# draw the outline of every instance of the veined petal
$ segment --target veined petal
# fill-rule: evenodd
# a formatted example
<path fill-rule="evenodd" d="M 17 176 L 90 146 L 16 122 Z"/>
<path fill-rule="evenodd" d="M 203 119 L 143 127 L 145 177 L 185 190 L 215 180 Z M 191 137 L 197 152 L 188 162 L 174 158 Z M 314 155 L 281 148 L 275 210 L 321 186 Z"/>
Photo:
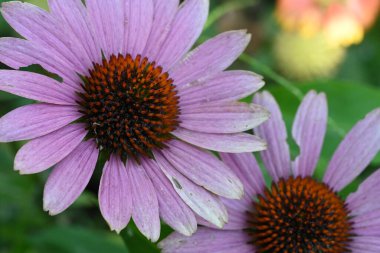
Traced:
<path fill-rule="evenodd" d="M 263 107 L 258 105 L 235 102 L 229 102 L 227 103 L 216 103 L 197 106 L 189 106 L 181 108 L 180 122 L 180 126 L 189 130 L 207 133 L 218 133 L 224 134 L 244 132 L 257 126 L 266 121 L 269 117 L 270 113 Z"/>
<path fill-rule="evenodd" d="M 207 41 L 192 51 L 179 63 L 170 70 L 170 75 L 173 79 L 178 87 L 186 84 L 201 78 L 203 78 L 224 70 L 232 64 L 243 52 L 249 43 L 251 36 L 245 33 L 247 32 L 242 30 L 240 31 L 231 31 L 223 33 Z"/>
<path fill-rule="evenodd" d="M 318 95 L 316 92 L 312 91 L 307 94 L 299 108 L 294 122 L 292 131 L 293 137 L 300 148 L 300 154 L 296 159 L 294 163 L 294 176 L 301 176 L 303 177 L 312 176 L 318 162 L 322 147 L 326 131 L 328 114 L 327 103 L 325 95 L 323 93 Z"/>
<path fill-rule="evenodd" d="M 74 124 L 67 126 L 49 134 L 32 140 L 21 148 L 16 155 L 14 167 L 16 171 L 20 171 L 21 174 L 31 174 L 43 171 L 56 164 L 66 157 L 81 143 L 86 134 L 85 127 L 83 124 Z"/>
<path fill-rule="evenodd" d="M 187 206 L 175 191 L 172 185 L 161 170 L 158 165 L 154 160 L 146 159 L 141 162 L 143 166 L 151 179 L 154 186 L 157 192 L 157 196 L 159 204 L 159 210 L 161 218 L 171 227 L 180 233 L 187 236 L 192 235 L 196 231 L 197 227 L 197 222 L 194 214 L 191 209 Z"/>
<path fill-rule="evenodd" d="M 240 199 L 243 195 L 243 185 L 233 172 L 219 160 L 216 157 L 209 153 L 196 148 L 181 141 L 173 140 L 169 143 L 167 143 L 168 148 L 163 150 L 162 153 L 171 164 L 175 168 L 182 174 L 195 183 L 216 194 L 227 198 Z"/>
<path fill-rule="evenodd" d="M 185 0 L 181 5 L 172 23 L 171 30 L 167 36 L 162 48 L 157 57 L 157 61 L 165 70 L 169 70 L 172 66 L 188 52 L 198 38 L 202 31 L 208 15 L 209 4 L 209 0 Z"/>
<path fill-rule="evenodd" d="M 179 91 L 179 95 L 181 98 L 180 102 L 181 106 L 198 105 L 214 102 L 230 102 L 239 100 L 248 96 L 263 87 L 264 83 L 261 76 L 259 76 L 251 72 L 245 71 L 224 71 L 226 72 L 221 72 L 212 77 L 193 82 L 183 86 L 177 87 Z"/>
<path fill-rule="evenodd" d="M 175 190 L 183 200 L 193 211 L 206 220 L 218 227 L 221 228 L 226 224 L 228 220 L 228 216 L 227 211 L 220 199 L 208 191 L 201 187 L 195 184 L 185 177 L 174 168 L 167 160 L 163 155 L 158 152 L 154 153 L 157 162 L 162 170 L 165 174 L 172 184 Z"/>
<path fill-rule="evenodd" d="M 254 99 L 254 103 L 260 104 L 268 109 L 271 113 L 271 119 L 261 125 L 254 130 L 261 138 L 265 139 L 268 143 L 268 149 L 260 153 L 264 164 L 270 175 L 274 181 L 278 181 L 279 178 L 286 178 L 291 175 L 291 165 L 289 148 L 287 142 L 287 134 L 286 129 L 279 106 L 271 94 L 267 92 L 263 92 L 263 93 L 255 95 Z"/>
<path fill-rule="evenodd" d="M 214 134 L 197 132 L 178 127 L 174 132 L 173 130 L 172 134 L 181 139 L 196 146 L 215 151 L 222 152 L 232 153 L 253 152 L 265 150 L 267 147 L 266 142 L 259 138 L 253 135 L 244 133 L 228 134 Z"/>
<path fill-rule="evenodd" d="M 49 212 L 50 215 L 55 215 L 67 209 L 81 194 L 87 185 L 94 171 L 98 157 L 98 149 L 93 141 L 88 141 L 80 143 L 66 158 L 56 165 L 49 177 L 45 186 L 44 193 L 44 210 Z"/>
<path fill-rule="evenodd" d="M 65 126 L 81 117 L 76 106 L 66 106 L 47 104 L 32 104 L 15 109 L 1 118 L 0 119 L 0 142 L 8 142 L 32 139 L 38 137 L 48 134 Z"/>
<path fill-rule="evenodd" d="M 159 205 L 155 189 L 149 177 L 142 166 L 137 164 L 130 158 L 127 163 L 127 167 L 130 174 L 130 178 L 132 189 L 133 207 L 132 216 L 135 223 L 139 230 L 149 239 L 153 242 L 155 242 L 159 239 L 160 233 Z"/>
<path fill-rule="evenodd" d="M 380 251 L 380 237 L 376 236 L 354 236 L 352 242 L 350 242 L 349 248 L 351 249 L 353 253 L 376 253 Z"/>
<path fill-rule="evenodd" d="M 104 167 L 99 190 L 99 203 L 101 212 L 104 218 L 107 222 L 112 230 L 114 230 L 118 233 L 127 226 L 131 218 L 133 205 L 132 202 L 132 197 L 130 173 L 127 171 L 132 168 L 126 168 L 121 159 L 117 156 L 113 155 Z"/>
<path fill-rule="evenodd" d="M 343 140 L 334 154 L 332 159 L 330 162 L 324 177 L 324 182 L 331 186 L 334 190 L 338 191 L 342 189 L 359 175 L 367 166 L 378 152 L 380 148 L 380 109 L 377 109 L 368 114 L 364 119 L 358 122 Z"/>
<path fill-rule="evenodd" d="M 30 99 L 31 99 L 43 102 L 61 105 L 75 105 L 75 93 L 67 89 L 60 83 L 51 78 L 38 74 L 30 72 L 23 71 L 9 70 L 0 70 L 0 90 L 7 92 Z"/>

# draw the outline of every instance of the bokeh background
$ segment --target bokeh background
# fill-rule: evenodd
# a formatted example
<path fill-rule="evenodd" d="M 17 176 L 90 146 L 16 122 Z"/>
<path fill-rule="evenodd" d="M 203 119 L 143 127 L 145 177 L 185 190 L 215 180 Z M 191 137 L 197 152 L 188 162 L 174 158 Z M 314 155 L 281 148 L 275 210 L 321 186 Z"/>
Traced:
<path fill-rule="evenodd" d="M 266 89 L 272 92 L 279 102 L 289 129 L 303 94 L 312 89 L 325 92 L 328 98 L 330 116 L 327 134 L 321 158 L 316 175 L 321 177 L 327 164 L 339 142 L 351 127 L 369 111 L 380 106 L 380 20 L 375 16 L 379 6 L 358 10 L 359 19 L 348 15 L 344 8 L 336 8 L 330 11 L 331 4 L 337 2 L 343 3 L 351 1 L 323 0 L 294 0 L 282 1 L 286 8 L 280 9 L 280 1 L 270 0 L 211 0 L 210 17 L 199 43 L 223 31 L 234 29 L 248 29 L 252 36 L 252 42 L 246 52 L 232 68 L 244 69 L 254 71 L 264 76 L 267 83 Z M 105 252 L 122 253 L 159 252 L 154 244 L 147 242 L 137 231 L 132 223 L 121 235 L 110 232 L 98 209 L 97 194 L 100 172 L 98 167 L 87 189 L 74 205 L 62 214 L 52 218 L 42 210 L 42 191 L 49 171 L 36 175 L 22 176 L 13 171 L 13 159 L 22 142 L 4 144 L 0 143 L 0 253 L 101 253 Z M 0 116 L 22 105 L 32 102 L 0 91 Z M 363 174 L 343 192 L 342 197 L 356 189 L 359 183 L 380 166 L 380 156 L 378 156 Z M 0 16 L 0 37 L 18 36 Z M 287 11 L 308 2 L 317 2 L 319 8 L 313 8 L 297 12 Z M 29 66 L 27 70 L 50 75 L 38 66 Z M 47 8 L 46 0 L 29 0 L 43 8 Z M 296 157 L 298 150 L 297 146 L 290 139 L 292 156 Z M 311 11 L 307 18 L 290 15 Z M 163 225 L 162 237 L 166 236 L 171 230 Z M 359 18 L 372 15 L 374 21 L 363 21 Z M 372 0 L 363 0 L 369 5 Z M 329 9 L 329 16 L 324 14 Z M 0 68 L 7 69 L 4 64 Z"/>

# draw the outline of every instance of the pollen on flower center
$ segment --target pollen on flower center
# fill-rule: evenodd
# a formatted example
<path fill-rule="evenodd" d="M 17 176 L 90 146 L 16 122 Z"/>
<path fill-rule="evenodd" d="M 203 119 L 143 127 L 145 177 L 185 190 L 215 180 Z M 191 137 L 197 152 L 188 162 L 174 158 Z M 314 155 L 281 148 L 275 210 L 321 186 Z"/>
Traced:
<path fill-rule="evenodd" d="M 351 236 L 352 226 L 347 208 L 344 201 L 326 185 L 318 182 L 309 177 L 305 178 L 298 177 L 285 180 L 280 180 L 277 184 L 273 183 L 271 190 L 267 189 L 263 195 L 258 197 L 258 201 L 255 203 L 253 212 L 249 214 L 249 222 L 252 228 L 248 231 L 253 238 L 253 243 L 257 248 L 257 252 L 264 253 L 289 253 L 293 252 L 342 253 L 349 252 L 348 245 Z"/>
<path fill-rule="evenodd" d="M 79 94 L 80 98 L 78 102 L 89 132 L 89 136 L 97 141 L 98 148 L 104 150 L 110 154 L 115 153 L 120 155 L 123 160 L 132 157 L 139 161 L 140 155 L 151 156 L 152 149 L 165 147 L 164 142 L 172 138 L 171 132 L 178 127 L 179 101 L 173 80 L 169 78 L 168 73 L 163 73 L 163 69 L 154 62 L 149 62 L 147 58 L 143 58 L 139 55 L 133 59 L 130 55 L 124 56 L 119 54 L 118 56 L 112 55 L 109 60 L 103 60 L 102 65 L 94 64 L 89 76 L 83 78 L 83 92 Z"/>

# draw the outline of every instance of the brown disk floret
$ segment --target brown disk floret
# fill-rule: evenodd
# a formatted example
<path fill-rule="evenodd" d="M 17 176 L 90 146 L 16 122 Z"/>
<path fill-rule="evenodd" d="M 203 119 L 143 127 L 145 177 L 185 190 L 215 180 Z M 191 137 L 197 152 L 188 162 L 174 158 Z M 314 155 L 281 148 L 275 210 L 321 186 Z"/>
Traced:
<path fill-rule="evenodd" d="M 110 154 L 117 153 L 124 161 L 130 156 L 138 160 L 140 155 L 151 157 L 153 148 L 161 148 L 165 146 L 164 142 L 172 138 L 171 132 L 178 126 L 179 100 L 172 81 L 167 73 L 163 73 L 162 67 L 156 66 L 155 62 L 149 62 L 147 58 L 143 58 L 139 55 L 133 59 L 130 54 L 126 56 L 121 55 L 117 57 L 113 54 L 108 61 L 104 59 L 102 65 L 95 64 L 88 77 L 84 77 L 83 92 L 79 94 L 81 99 L 79 103 L 86 122 L 90 137 L 95 139 L 99 148 L 106 151 Z"/>
<path fill-rule="evenodd" d="M 258 201 L 254 205 L 254 212 L 249 214 L 250 226 L 252 229 L 248 232 L 252 235 L 254 244 L 257 248 L 257 252 L 264 253 L 344 253 L 349 252 L 348 245 L 351 236 L 352 226 L 347 208 L 343 200 L 325 184 L 316 181 L 309 177 L 305 178 L 298 177 L 294 179 L 292 177 L 286 180 L 282 179 L 277 183 L 273 183 L 271 190 L 267 189 L 263 195 L 258 197 Z"/>

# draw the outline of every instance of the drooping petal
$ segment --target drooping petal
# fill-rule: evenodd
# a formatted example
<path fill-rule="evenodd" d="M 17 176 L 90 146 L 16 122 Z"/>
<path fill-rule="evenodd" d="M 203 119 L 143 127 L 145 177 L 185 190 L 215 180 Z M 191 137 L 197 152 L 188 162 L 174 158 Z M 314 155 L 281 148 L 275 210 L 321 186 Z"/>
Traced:
<path fill-rule="evenodd" d="M 173 64 L 174 64 L 183 57 L 186 52 L 188 52 L 198 38 L 202 31 L 208 15 L 209 4 L 209 0 L 185 0 L 181 5 L 172 23 L 171 30 L 167 36 L 163 45 L 165 45 L 161 50 L 156 59 L 159 65 L 163 66 L 165 70 L 169 70 Z"/>
<path fill-rule="evenodd" d="M 261 125 L 254 130 L 259 136 L 267 141 L 268 145 L 268 149 L 260 153 L 263 160 L 265 166 L 273 180 L 277 181 L 281 178 L 287 178 L 291 173 L 291 168 L 290 155 L 289 148 L 287 142 L 287 135 L 285 123 L 284 123 L 280 109 L 277 103 L 271 94 L 267 92 L 263 92 L 263 93 L 255 95 L 254 99 L 254 103 L 260 104 L 268 109 L 271 113 L 271 119 Z"/>
<path fill-rule="evenodd" d="M 159 244 L 159 248 L 161 248 L 163 253 L 236 253 L 256 253 L 255 249 L 253 245 L 249 243 L 252 238 L 245 231 L 228 231 L 205 228 L 199 228 L 197 232 L 191 237 L 186 237 L 177 233 L 172 234 Z"/>
<path fill-rule="evenodd" d="M 353 253 L 376 253 L 380 251 L 380 237 L 368 236 L 355 236 L 350 244 L 350 249 L 351 249 Z"/>
<path fill-rule="evenodd" d="M 247 46 L 250 40 L 250 35 L 246 34 L 246 31 L 240 30 L 242 31 L 231 31 L 223 33 L 207 41 L 189 53 L 179 64 L 174 66 L 170 71 L 170 76 L 175 80 L 175 84 L 179 87 L 198 79 L 206 77 L 224 70 L 228 67 L 240 56 Z"/>
<path fill-rule="evenodd" d="M 197 229 L 197 222 L 194 214 L 191 210 L 183 201 L 178 195 L 170 182 L 159 168 L 158 164 L 152 160 L 143 160 L 143 165 L 147 173 L 151 179 L 154 186 L 156 190 L 159 204 L 159 210 L 161 218 L 171 227 L 181 234 L 188 236 L 192 235 Z"/>
<path fill-rule="evenodd" d="M 347 198 L 346 202 L 350 210 L 352 215 L 356 216 L 363 215 L 363 213 L 369 212 L 380 208 L 380 193 L 379 195 L 380 189 L 380 172 L 379 168 L 376 172 L 363 182 L 355 193 L 350 194 Z"/>
<path fill-rule="evenodd" d="M 264 107 L 256 105 L 237 102 L 228 102 L 226 103 L 215 103 L 196 106 L 189 106 L 181 108 L 181 114 L 179 118 L 181 127 L 194 131 L 206 133 L 211 133 L 224 134 L 244 132 L 254 128 L 267 120 L 270 114 Z"/>
<path fill-rule="evenodd" d="M 8 142 L 32 139 L 38 137 L 48 134 L 65 126 L 81 117 L 76 106 L 66 106 L 47 104 L 32 104 L 15 109 L 1 118 L 0 119 L 0 142 Z"/>
<path fill-rule="evenodd" d="M 214 102 L 230 102 L 239 100 L 248 96 L 263 87 L 264 83 L 261 77 L 251 72 L 245 71 L 224 71 L 226 72 L 221 72 L 214 76 L 200 81 L 193 82 L 183 86 L 178 87 L 181 107 L 192 105 L 199 105 Z"/>
<path fill-rule="evenodd" d="M 66 158 L 56 165 L 49 177 L 45 186 L 44 193 L 44 210 L 49 212 L 50 215 L 55 215 L 67 209 L 81 194 L 87 185 L 94 171 L 98 157 L 98 150 L 95 143 L 92 141 L 87 141 L 82 143 L 76 148 Z"/>
<path fill-rule="evenodd" d="M 112 230 L 114 230 L 118 233 L 128 225 L 132 214 L 132 197 L 130 173 L 127 171 L 132 168 L 126 168 L 121 159 L 117 156 L 113 155 L 108 162 L 104 166 L 99 189 L 99 203 L 101 212 L 104 218 L 107 222 Z"/>
<path fill-rule="evenodd" d="M 233 172 L 212 154 L 206 152 L 196 148 L 181 141 L 174 140 L 167 144 L 168 148 L 163 150 L 162 153 L 171 164 L 175 168 L 182 174 L 195 183 L 218 195 L 228 198 L 239 199 L 243 196 L 243 186 L 239 179 L 235 176 Z"/>
<path fill-rule="evenodd" d="M 125 25 L 126 26 L 125 37 L 124 49 L 124 53 L 129 53 L 134 57 L 138 54 L 142 54 L 146 45 L 149 36 L 151 31 L 153 21 L 154 11 L 154 5 L 153 0 L 126 0 L 125 3 L 125 10 L 127 21 Z"/>
<path fill-rule="evenodd" d="M 63 1 L 57 0 L 48 0 L 50 12 L 55 16 L 58 17 L 60 21 L 64 23 L 76 37 L 81 44 L 76 46 L 82 46 L 89 58 L 93 62 L 101 62 L 101 50 L 95 41 L 91 31 L 90 23 L 86 11 L 86 9 L 81 0 L 67 0 Z M 110 30 L 114 28 L 114 26 L 108 26 Z M 112 16 L 115 16 L 114 13 L 112 13 Z"/>
<path fill-rule="evenodd" d="M 266 142 L 259 138 L 253 135 L 244 133 L 228 134 L 214 134 L 197 132 L 178 127 L 172 134 L 181 139 L 187 142 L 200 147 L 211 150 L 221 152 L 236 153 L 261 151 L 266 149 Z"/>
<path fill-rule="evenodd" d="M 69 85 L 68 89 L 69 88 L 76 90 L 78 89 L 78 85 L 79 77 L 75 73 L 75 67 L 68 61 L 59 56 L 60 55 L 53 54 L 47 50 L 42 46 L 38 46 L 34 43 L 23 39 L 15 38 L 0 38 L 0 61 L 12 68 L 17 69 L 35 64 L 40 64 L 43 68 L 52 73 L 54 73 L 60 76 L 64 79 L 64 83 L 61 85 Z"/>
<path fill-rule="evenodd" d="M 363 214 L 356 216 L 352 218 L 353 227 L 353 231 L 356 235 L 363 236 L 376 236 L 380 237 L 380 208 L 378 208 L 378 209 L 363 213 Z"/>
<path fill-rule="evenodd" d="M 31 174 L 40 172 L 58 163 L 66 157 L 81 143 L 86 134 L 85 125 L 81 124 L 74 124 L 67 126 L 49 134 L 32 140 L 21 148 L 16 155 L 14 167 L 16 171 L 20 171 L 21 174 Z"/>
<path fill-rule="evenodd" d="M 370 112 L 363 120 L 362 120 L 357 123 L 340 144 L 333 156 L 332 160 L 330 162 L 324 177 L 324 182 L 331 186 L 334 190 L 339 191 L 357 177 L 367 166 L 378 152 L 380 148 L 380 109 Z"/>
<path fill-rule="evenodd" d="M 43 46 L 53 54 L 58 55 L 72 63 L 78 73 L 83 75 L 87 73 L 87 69 L 91 65 L 91 61 L 83 51 L 83 48 L 77 46 L 78 41 L 59 21 L 59 20 L 40 8 L 34 5 L 17 1 L 3 3 L 1 11 L 7 22 L 21 35 L 25 38 L 39 45 Z"/>
<path fill-rule="evenodd" d="M 149 37 L 146 44 L 143 55 L 148 57 L 150 59 L 156 59 L 159 52 L 162 47 L 165 40 L 169 32 L 170 32 L 173 21 L 178 9 L 179 4 L 179 0 L 168 0 L 164 1 L 160 0 L 153 0 L 154 6 L 154 14 L 152 26 Z"/>
<path fill-rule="evenodd" d="M 127 163 L 127 167 L 130 174 L 130 178 L 132 189 L 133 206 L 132 215 L 133 219 L 141 233 L 145 235 L 149 239 L 153 242 L 155 242 L 159 239 L 160 233 L 159 205 L 155 189 L 149 177 L 142 166 L 137 164 L 130 158 Z"/>
<path fill-rule="evenodd" d="M 0 90 L 8 92 L 16 95 L 35 100 L 43 102 L 61 105 L 75 105 L 75 93 L 70 90 L 66 89 L 62 84 L 49 77 L 31 72 L 10 70 L 0 70 Z"/>
<path fill-rule="evenodd" d="M 216 226 L 221 228 L 228 220 L 228 215 L 226 210 L 220 199 L 208 191 L 201 187 L 195 184 L 185 177 L 174 168 L 167 160 L 163 155 L 158 152 L 154 153 L 157 162 L 162 170 L 165 174 L 172 184 L 175 190 L 187 205 L 197 214 L 203 218 Z"/>
<path fill-rule="evenodd" d="M 310 91 L 305 97 L 299 108 L 293 125 L 292 134 L 294 139 L 300 148 L 300 154 L 296 159 L 294 163 L 294 176 L 301 176 L 303 177 L 312 176 L 318 162 L 322 147 L 326 131 L 328 112 L 326 97 L 323 93 L 318 95 L 315 91 Z"/>

